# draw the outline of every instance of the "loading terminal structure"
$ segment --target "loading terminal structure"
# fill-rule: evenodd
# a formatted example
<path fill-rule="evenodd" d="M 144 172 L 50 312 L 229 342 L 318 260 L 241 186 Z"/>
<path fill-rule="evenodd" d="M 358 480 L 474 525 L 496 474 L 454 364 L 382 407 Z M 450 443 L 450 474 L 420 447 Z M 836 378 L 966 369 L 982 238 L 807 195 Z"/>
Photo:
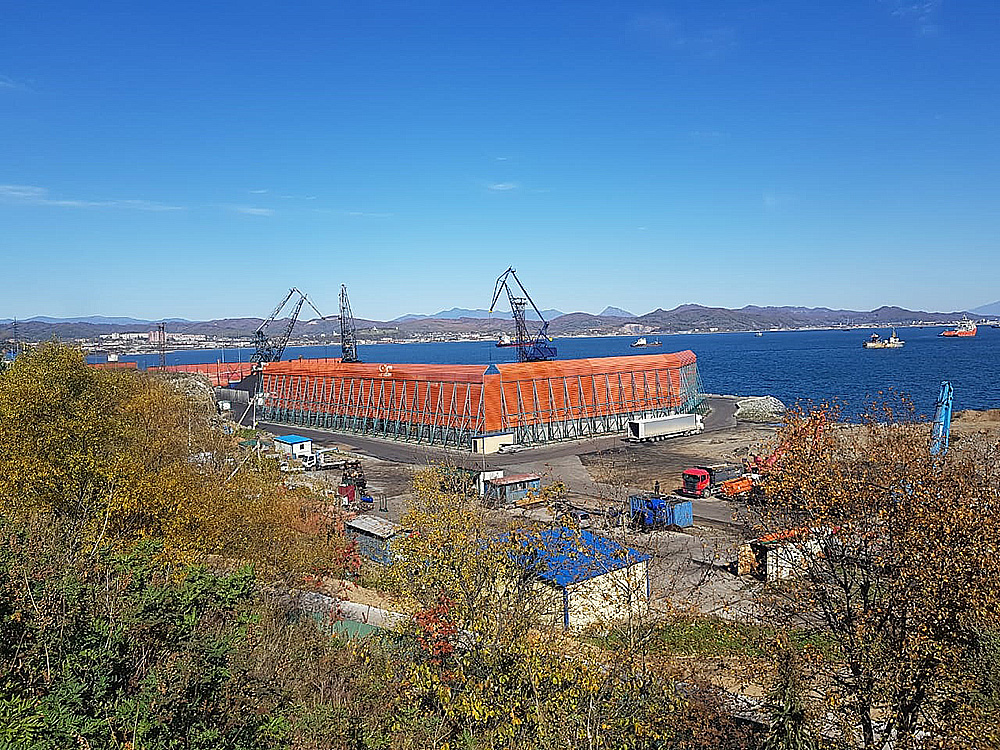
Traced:
<path fill-rule="evenodd" d="M 687 350 L 679 353 L 486 365 L 458 365 L 346 363 L 328 360 L 298 360 L 266 363 L 259 382 L 266 421 L 468 449 L 474 436 L 508 432 L 520 444 L 537 444 L 625 431 L 628 420 L 700 411 L 704 399 L 695 354 Z"/>

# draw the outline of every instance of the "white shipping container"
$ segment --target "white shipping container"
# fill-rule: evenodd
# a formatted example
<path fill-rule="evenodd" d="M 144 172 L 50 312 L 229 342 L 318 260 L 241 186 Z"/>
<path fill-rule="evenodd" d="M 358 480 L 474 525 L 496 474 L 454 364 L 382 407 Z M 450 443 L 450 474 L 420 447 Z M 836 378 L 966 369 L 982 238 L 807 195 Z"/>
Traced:
<path fill-rule="evenodd" d="M 628 422 L 627 438 L 632 440 L 645 441 L 698 433 L 702 432 L 704 428 L 702 416 L 697 414 L 677 414 L 672 416 L 646 418 Z"/>

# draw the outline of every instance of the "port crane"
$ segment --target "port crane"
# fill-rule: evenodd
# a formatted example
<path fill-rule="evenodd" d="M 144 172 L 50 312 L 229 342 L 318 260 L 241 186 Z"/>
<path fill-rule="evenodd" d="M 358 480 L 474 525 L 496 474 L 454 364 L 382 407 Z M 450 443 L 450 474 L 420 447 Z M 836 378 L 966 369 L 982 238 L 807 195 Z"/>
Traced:
<path fill-rule="evenodd" d="M 494 295 L 490 307 L 491 314 L 502 292 L 506 291 L 515 325 L 515 344 L 519 362 L 547 361 L 556 357 L 556 348 L 548 343 L 551 339 L 546 332 L 549 324 L 533 301 L 518 277 L 513 267 L 509 267 L 497 280 Z M 541 322 L 541 326 L 533 338 L 529 334 L 525 317 L 526 306 L 529 302 Z M 521 294 L 516 294 L 509 281 L 512 277 Z"/>
<path fill-rule="evenodd" d="M 296 287 L 292 287 L 281 302 L 255 332 L 253 338 L 253 343 L 255 350 L 251 360 L 256 363 L 280 361 L 302 307 L 307 303 L 321 319 L 326 319 L 307 296 Z M 298 298 L 284 330 L 277 339 L 271 339 L 266 335 L 266 330 L 275 320 L 279 314 L 292 297 L 297 294 Z"/>
<path fill-rule="evenodd" d="M 359 362 L 357 335 L 356 326 L 347 292 L 346 285 L 342 285 L 340 296 L 340 328 L 342 357 L 341 361 L 346 363 Z"/>
<path fill-rule="evenodd" d="M 949 381 L 943 381 L 936 404 L 935 414 L 932 426 L 932 431 L 930 451 L 931 455 L 944 455 L 948 452 L 950 430 L 952 414 L 953 388 Z"/>

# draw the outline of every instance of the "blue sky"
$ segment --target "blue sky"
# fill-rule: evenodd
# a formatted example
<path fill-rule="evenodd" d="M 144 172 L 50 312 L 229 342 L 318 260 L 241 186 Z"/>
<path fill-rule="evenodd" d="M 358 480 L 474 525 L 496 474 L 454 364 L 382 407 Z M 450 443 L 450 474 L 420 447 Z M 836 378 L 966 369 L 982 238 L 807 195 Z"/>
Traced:
<path fill-rule="evenodd" d="M 0 30 L 0 254 L 4 263 L 0 317 L 103 315 L 200 318 L 265 315 L 292 284 L 306 290 L 323 312 L 334 311 L 340 283 L 348 284 L 357 316 L 381 319 L 454 307 L 487 307 L 496 276 L 512 263 L 541 307 L 597 312 L 610 303 L 639 313 L 689 302 L 726 306 L 781 304 L 869 309 L 885 303 L 932 310 L 963 309 L 1000 299 L 1000 54 L 1000 3 L 893 0 L 729 2 L 509 2 L 92 3 L 7 0 Z"/>

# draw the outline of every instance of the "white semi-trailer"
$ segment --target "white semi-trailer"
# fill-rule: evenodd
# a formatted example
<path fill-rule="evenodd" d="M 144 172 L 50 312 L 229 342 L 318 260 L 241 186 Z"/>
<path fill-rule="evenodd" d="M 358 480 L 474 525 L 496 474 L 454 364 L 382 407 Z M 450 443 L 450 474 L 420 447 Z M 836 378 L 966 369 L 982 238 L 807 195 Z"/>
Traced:
<path fill-rule="evenodd" d="M 634 420 L 628 422 L 626 439 L 637 441 L 650 441 L 685 435 L 697 434 L 704 430 L 703 417 L 697 414 L 678 414 L 664 417 L 653 417 Z"/>

